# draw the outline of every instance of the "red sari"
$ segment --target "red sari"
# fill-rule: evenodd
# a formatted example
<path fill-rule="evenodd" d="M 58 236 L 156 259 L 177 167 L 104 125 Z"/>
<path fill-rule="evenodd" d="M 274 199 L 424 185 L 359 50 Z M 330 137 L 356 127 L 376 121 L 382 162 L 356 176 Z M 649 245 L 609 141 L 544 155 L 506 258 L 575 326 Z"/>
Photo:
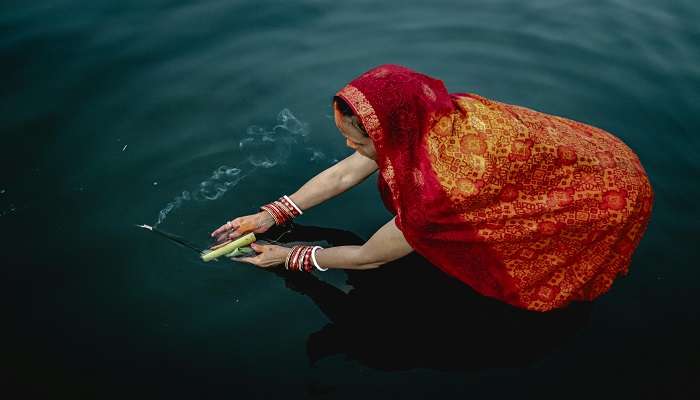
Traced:
<path fill-rule="evenodd" d="M 380 172 L 378 182 L 384 204 L 396 217 L 395 222 L 413 249 L 439 268 L 483 294 L 522 308 L 541 311 L 562 307 L 574 300 L 591 300 L 608 291 L 616 277 L 627 274 L 632 255 L 648 225 L 654 196 L 650 182 L 636 154 L 619 139 L 606 131 L 580 122 L 485 98 L 473 93 L 448 93 L 443 82 L 399 65 L 385 64 L 365 72 L 336 93 L 351 106 L 374 142 Z"/>

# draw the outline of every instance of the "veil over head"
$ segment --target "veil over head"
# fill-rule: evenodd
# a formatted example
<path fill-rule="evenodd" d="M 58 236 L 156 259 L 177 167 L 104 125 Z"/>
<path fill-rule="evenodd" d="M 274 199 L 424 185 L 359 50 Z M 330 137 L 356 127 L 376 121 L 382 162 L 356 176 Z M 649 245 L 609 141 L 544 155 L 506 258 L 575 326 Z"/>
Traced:
<path fill-rule="evenodd" d="M 417 146 L 425 131 L 430 127 L 437 117 L 454 110 L 450 96 L 442 81 L 414 71 L 406 67 L 394 64 L 384 64 L 370 70 L 353 80 L 336 94 L 345 100 L 359 117 L 375 145 L 378 155 L 377 162 L 381 165 L 389 158 L 396 156 L 396 152 Z"/>
<path fill-rule="evenodd" d="M 488 249 L 475 244 L 474 227 L 467 223 L 459 221 L 436 176 L 426 142 L 429 131 L 439 123 L 445 123 L 443 118 L 458 110 L 442 81 L 397 64 L 383 64 L 369 70 L 351 81 L 335 94 L 347 102 L 361 121 L 375 146 L 380 174 L 378 180 L 379 189 L 386 208 L 396 216 L 395 223 L 413 249 L 447 272 L 464 280 L 483 294 L 501 298 L 514 296 L 514 289 L 508 278 L 497 265 L 498 261 L 489 255 Z M 467 268 L 468 275 L 457 271 Z"/>
<path fill-rule="evenodd" d="M 451 97 L 442 81 L 397 64 L 383 64 L 368 71 L 353 80 L 335 94 L 347 102 L 361 121 L 375 146 L 380 174 L 379 186 L 386 206 L 396 217 L 396 223 L 401 229 L 404 217 L 415 214 L 408 211 L 422 206 L 411 202 L 404 185 L 420 184 L 420 191 L 423 196 L 429 196 L 431 189 L 439 189 L 437 182 L 429 181 L 426 185 L 424 173 L 431 170 L 430 162 L 425 151 L 425 142 L 426 134 L 441 117 L 455 110 Z M 431 200 L 426 197 L 422 201 Z"/>
<path fill-rule="evenodd" d="M 648 224 L 653 195 L 650 183 L 636 154 L 618 138 L 606 131 L 580 122 L 485 98 L 473 93 L 449 93 L 442 81 L 397 64 L 384 64 L 368 70 L 335 93 L 348 103 L 360 120 L 375 145 L 379 169 L 378 184 L 385 207 L 396 216 L 395 223 L 413 249 L 443 271 L 459 279 L 481 293 L 519 307 L 542 311 L 563 306 L 574 300 L 590 300 L 607 291 L 617 276 L 626 274 L 631 256 Z"/>

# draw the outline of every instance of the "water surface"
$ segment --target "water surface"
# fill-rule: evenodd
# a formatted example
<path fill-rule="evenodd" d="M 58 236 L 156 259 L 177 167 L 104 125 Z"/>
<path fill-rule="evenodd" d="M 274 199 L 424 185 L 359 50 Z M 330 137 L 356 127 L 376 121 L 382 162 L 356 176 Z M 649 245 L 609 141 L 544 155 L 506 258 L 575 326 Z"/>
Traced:
<path fill-rule="evenodd" d="M 5 1 L 0 7 L 0 111 L 2 177 L 0 181 L 0 223 L 4 238 L 5 301 L 12 320 L 6 354 L 14 381 L 37 392 L 110 393 L 117 387 L 146 386 L 163 394 L 225 393 L 242 397 L 322 398 L 459 396 L 520 397 L 554 394 L 561 396 L 690 397 L 699 367 L 697 294 L 699 164 L 700 88 L 700 6 L 692 1 L 523 1 L 455 2 L 202 1 L 189 4 L 172 1 L 55 1 Z M 350 154 L 331 117 L 330 97 L 358 74 L 382 63 L 399 63 L 444 80 L 450 92 L 468 92 L 589 123 L 615 133 L 639 154 L 657 194 L 654 215 L 627 276 L 590 307 L 563 319 L 538 322 L 455 289 L 415 258 L 359 277 L 332 270 L 314 279 L 283 276 L 238 263 L 200 263 L 196 254 L 132 227 L 145 222 L 206 245 L 208 233 L 225 221 L 293 191 L 317 173 Z M 351 233 L 302 230 L 304 240 L 331 238 L 339 243 L 366 239 L 390 218 L 377 195 L 375 175 L 354 189 L 306 213 L 297 220 L 304 227 L 336 228 Z"/>

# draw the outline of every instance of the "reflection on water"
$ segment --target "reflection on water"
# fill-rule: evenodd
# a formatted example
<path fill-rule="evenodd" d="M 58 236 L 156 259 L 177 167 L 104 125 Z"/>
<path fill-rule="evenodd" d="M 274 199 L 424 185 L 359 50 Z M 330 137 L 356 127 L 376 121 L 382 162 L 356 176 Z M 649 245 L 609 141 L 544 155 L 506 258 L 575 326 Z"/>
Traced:
<path fill-rule="evenodd" d="M 592 302 L 575 302 L 566 308 L 547 313 L 530 312 L 481 296 L 459 281 L 443 273 L 418 254 L 414 252 L 379 268 L 365 271 L 347 270 L 347 283 L 353 287 L 347 292 L 310 274 L 274 269 L 269 270 L 284 278 L 286 287 L 309 297 L 331 322 L 307 338 L 307 355 L 312 365 L 327 357 L 340 354 L 373 368 L 384 370 L 403 370 L 417 368 L 428 368 L 440 370 L 476 370 L 498 367 L 524 367 L 540 359 L 572 337 L 588 324 Z M 284 232 L 284 241 L 313 244 L 323 241 L 325 246 L 360 245 L 365 241 L 355 234 L 344 230 L 292 224 L 292 230 Z M 277 228 L 265 233 L 264 237 L 278 236 L 283 229 Z"/>

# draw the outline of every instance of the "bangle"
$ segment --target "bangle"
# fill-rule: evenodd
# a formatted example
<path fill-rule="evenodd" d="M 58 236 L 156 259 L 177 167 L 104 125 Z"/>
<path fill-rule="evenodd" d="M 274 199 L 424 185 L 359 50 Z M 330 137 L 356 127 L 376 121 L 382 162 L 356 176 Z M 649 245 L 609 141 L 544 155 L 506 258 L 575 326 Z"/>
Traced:
<path fill-rule="evenodd" d="M 286 194 L 275 201 L 261 206 L 260 209 L 268 212 L 274 220 L 276 225 L 282 225 L 295 217 L 304 214 L 300 209 Z"/>
<path fill-rule="evenodd" d="M 299 265 L 298 265 L 300 257 L 301 249 L 302 251 L 303 246 L 299 245 L 295 246 L 293 246 L 287 261 L 286 268 L 290 270 L 299 270 Z"/>
<path fill-rule="evenodd" d="M 290 258 L 294 249 L 292 248 L 288 254 L 285 260 L 284 266 L 285 264 L 285 269 L 289 269 L 289 264 Z"/>
<path fill-rule="evenodd" d="M 284 203 L 289 202 L 288 203 L 295 209 L 298 214 L 296 215 L 302 215 L 303 213 L 301 209 L 293 202 L 289 196 L 285 195 L 279 200 L 281 201 Z"/>
<path fill-rule="evenodd" d="M 284 221 L 284 219 L 281 214 L 278 213 L 272 206 L 268 204 L 268 205 L 261 206 L 260 209 L 265 211 L 269 214 L 270 214 L 273 219 L 275 224 L 277 225 L 281 225 Z"/>
<path fill-rule="evenodd" d="M 315 256 L 315 252 L 319 249 L 323 249 L 323 247 L 319 246 L 314 246 L 311 252 L 311 256 L 314 266 L 320 271 L 326 271 L 329 269 L 327 268 L 322 268 L 318 263 Z"/>
<path fill-rule="evenodd" d="M 313 271 L 315 265 L 320 270 L 322 270 L 314 261 L 313 254 L 314 249 L 322 247 L 318 246 L 297 245 L 292 247 L 292 248 L 285 260 L 285 269 L 297 271 L 308 272 Z"/>

